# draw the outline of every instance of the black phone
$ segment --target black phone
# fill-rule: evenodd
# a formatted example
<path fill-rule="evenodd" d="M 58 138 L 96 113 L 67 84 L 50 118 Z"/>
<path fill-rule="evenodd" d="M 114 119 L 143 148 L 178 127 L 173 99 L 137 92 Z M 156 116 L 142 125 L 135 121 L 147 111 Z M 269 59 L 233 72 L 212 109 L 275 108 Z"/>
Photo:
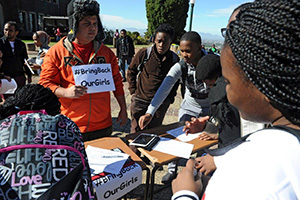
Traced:
<path fill-rule="evenodd" d="M 130 145 L 134 145 L 135 146 L 144 148 L 148 150 L 151 150 L 152 148 L 160 139 L 157 135 L 144 133 L 142 133 L 134 139 L 130 144 Z"/>

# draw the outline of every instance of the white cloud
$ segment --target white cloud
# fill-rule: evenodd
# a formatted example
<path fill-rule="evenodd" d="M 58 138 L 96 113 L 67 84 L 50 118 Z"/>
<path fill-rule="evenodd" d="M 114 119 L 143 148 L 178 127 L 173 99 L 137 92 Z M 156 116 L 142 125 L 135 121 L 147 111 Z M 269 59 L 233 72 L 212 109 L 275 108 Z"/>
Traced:
<path fill-rule="evenodd" d="M 119 16 L 115 16 L 102 14 L 100 15 L 101 19 L 101 20 L 104 26 L 110 28 L 116 28 L 120 29 L 125 28 L 130 28 L 143 29 L 147 29 L 147 24 L 146 24 L 142 22 L 137 20 L 125 19 L 126 18 Z"/>
<path fill-rule="evenodd" d="M 237 6 L 238 8 L 238 5 L 232 5 L 226 8 L 216 9 L 211 12 L 212 13 L 207 14 L 207 16 L 212 17 L 226 16 L 230 16 L 233 11 Z"/>

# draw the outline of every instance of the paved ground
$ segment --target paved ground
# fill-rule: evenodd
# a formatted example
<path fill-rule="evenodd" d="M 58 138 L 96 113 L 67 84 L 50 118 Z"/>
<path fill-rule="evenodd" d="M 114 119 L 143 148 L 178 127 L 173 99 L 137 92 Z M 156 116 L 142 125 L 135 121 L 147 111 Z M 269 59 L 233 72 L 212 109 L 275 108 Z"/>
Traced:
<path fill-rule="evenodd" d="M 118 104 L 112 93 L 111 103 L 113 122 L 113 127 L 114 131 L 113 134 L 114 136 L 124 138 L 130 131 L 130 120 L 122 127 L 119 126 L 119 124 L 115 123 L 118 115 L 119 109 Z M 181 100 L 181 94 L 179 89 L 175 98 L 175 102 L 171 105 L 166 114 L 163 124 L 167 124 L 177 122 L 178 111 L 180 106 Z M 145 177 L 147 173 L 143 172 L 143 184 L 138 187 L 128 194 L 127 195 L 127 199 L 133 200 L 136 199 L 142 199 L 145 186 Z M 164 189 L 156 194 L 154 194 L 154 199 L 164 200 L 171 199 L 172 191 L 170 186 Z M 167 165 L 164 165 L 162 171 L 157 171 L 155 181 L 155 190 L 162 188 L 164 186 L 161 182 L 162 176 L 167 173 Z M 124 88 L 126 101 L 127 105 L 128 116 L 130 119 L 130 104 L 131 96 L 128 89 L 128 83 L 124 83 Z M 37 53 L 37 51 L 28 51 L 29 57 L 34 57 Z M 32 82 L 37 83 L 39 78 L 38 76 L 34 76 Z M 147 165 L 151 170 L 153 166 Z"/>

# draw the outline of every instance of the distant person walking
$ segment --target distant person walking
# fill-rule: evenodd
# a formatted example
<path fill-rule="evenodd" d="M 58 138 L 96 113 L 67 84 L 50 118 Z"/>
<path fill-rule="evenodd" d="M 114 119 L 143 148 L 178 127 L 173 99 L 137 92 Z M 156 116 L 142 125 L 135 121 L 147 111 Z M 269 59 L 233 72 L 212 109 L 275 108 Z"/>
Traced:
<path fill-rule="evenodd" d="M 29 69 L 25 64 L 25 58 L 27 61 L 28 57 L 26 48 L 25 43 L 16 37 L 18 36 L 19 30 L 17 23 L 13 21 L 10 21 L 5 24 L 4 29 L 4 36 L 0 40 L 0 49 L 3 53 L 2 58 L 3 63 L 2 64 L 0 71 L 4 73 L 4 75 L 14 78 L 17 84 L 18 88 L 23 87 L 26 83 L 26 78 L 24 74 L 26 73 L 28 78 L 27 79 L 30 84 L 32 80 L 32 75 Z M 4 95 L 6 99 L 9 95 Z"/>
<path fill-rule="evenodd" d="M 133 55 L 134 57 L 135 51 L 132 38 L 131 37 L 127 35 L 127 31 L 124 29 L 122 29 L 120 33 L 120 35 L 121 37 L 117 40 L 116 49 L 117 47 L 116 51 L 120 69 L 123 78 L 123 82 L 127 81 L 126 80 L 125 65 L 125 61 L 126 61 L 128 66 L 130 65 Z"/>
<path fill-rule="evenodd" d="M 58 42 L 61 38 L 61 32 L 59 27 L 57 27 L 54 32 L 56 37 L 56 41 Z"/>
<path fill-rule="evenodd" d="M 34 61 L 34 63 L 32 63 L 31 67 L 33 70 L 37 70 L 37 73 L 40 74 L 41 68 L 41 66 L 43 62 L 45 56 L 47 52 L 50 47 L 49 44 L 51 40 L 50 36 L 45 32 L 43 31 L 38 31 L 34 33 L 32 38 L 35 44 L 39 49 L 39 51 Z"/>
<path fill-rule="evenodd" d="M 116 47 L 116 43 L 118 39 L 120 34 L 119 33 L 118 29 L 116 29 L 116 30 L 113 37 L 113 45 L 115 49 Z"/>

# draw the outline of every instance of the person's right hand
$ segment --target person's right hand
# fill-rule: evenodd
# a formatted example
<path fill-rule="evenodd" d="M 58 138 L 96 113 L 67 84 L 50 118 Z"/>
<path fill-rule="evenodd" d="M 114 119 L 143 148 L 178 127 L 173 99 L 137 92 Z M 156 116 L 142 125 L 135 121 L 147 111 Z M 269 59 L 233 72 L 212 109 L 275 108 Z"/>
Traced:
<path fill-rule="evenodd" d="M 209 120 L 210 117 L 208 116 L 204 116 L 206 117 L 197 118 L 193 117 L 192 116 L 191 121 L 187 121 L 185 124 L 186 124 L 183 129 L 183 132 L 185 132 L 187 136 L 190 133 L 197 133 L 203 131 L 205 127 L 206 121 Z"/>
<path fill-rule="evenodd" d="M 74 85 L 69 88 L 65 88 L 64 97 L 69 98 L 79 98 L 86 94 L 87 92 L 87 87 L 75 85 Z"/>
<path fill-rule="evenodd" d="M 177 178 L 172 181 L 172 188 L 173 194 L 174 194 L 179 191 L 184 190 L 188 190 L 193 192 L 199 196 L 200 196 L 203 187 L 201 178 L 198 173 L 197 177 L 195 179 L 194 173 L 196 161 L 192 159 L 189 159 L 186 164 L 186 167 L 178 174 Z"/>
<path fill-rule="evenodd" d="M 140 117 L 139 121 L 139 125 L 142 131 L 149 123 L 150 123 L 153 117 L 151 114 L 147 113 L 146 114 Z"/>

